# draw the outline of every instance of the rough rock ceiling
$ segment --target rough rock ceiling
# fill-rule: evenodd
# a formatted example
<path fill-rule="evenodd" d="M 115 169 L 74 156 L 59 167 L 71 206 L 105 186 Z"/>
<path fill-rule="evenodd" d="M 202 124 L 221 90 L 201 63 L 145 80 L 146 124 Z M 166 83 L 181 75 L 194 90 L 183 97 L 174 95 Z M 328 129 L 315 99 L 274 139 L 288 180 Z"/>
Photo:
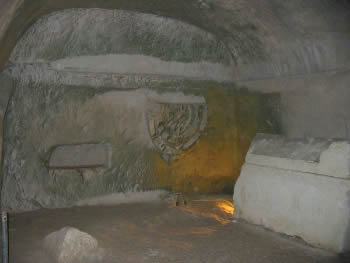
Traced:
<path fill-rule="evenodd" d="M 105 1 L 87 0 L 65 0 L 61 1 L 47 0 L 30 1 L 26 0 L 11 1 L 7 0 L 1 0 L 1 5 L 7 7 L 0 11 L 1 22 L 0 37 L 3 36 L 0 42 L 0 69 L 4 66 L 13 47 L 29 26 L 42 16 L 56 10 L 70 8 L 92 8 L 124 9 L 170 17 L 190 23 L 216 35 L 227 44 L 238 66 L 236 70 L 241 80 L 258 80 L 325 72 L 334 72 L 348 70 L 350 58 L 350 32 L 348 27 L 350 20 L 350 10 L 348 1 L 320 0 L 312 0 L 308 1 L 298 0 L 293 1 L 273 0 L 215 0 L 211 1 L 197 0 L 152 0 L 148 1 L 134 0 Z"/>

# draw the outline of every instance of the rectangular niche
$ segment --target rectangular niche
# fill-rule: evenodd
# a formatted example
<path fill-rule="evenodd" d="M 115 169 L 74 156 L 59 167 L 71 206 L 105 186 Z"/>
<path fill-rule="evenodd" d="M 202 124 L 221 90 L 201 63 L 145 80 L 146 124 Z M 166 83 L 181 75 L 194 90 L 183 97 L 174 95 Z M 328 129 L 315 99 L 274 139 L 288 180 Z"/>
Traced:
<path fill-rule="evenodd" d="M 86 168 L 109 167 L 110 163 L 109 159 L 110 153 L 110 148 L 108 144 L 80 144 L 78 145 L 63 145 L 55 147 L 50 156 L 49 163 L 49 168 L 54 169 L 63 169 Z"/>

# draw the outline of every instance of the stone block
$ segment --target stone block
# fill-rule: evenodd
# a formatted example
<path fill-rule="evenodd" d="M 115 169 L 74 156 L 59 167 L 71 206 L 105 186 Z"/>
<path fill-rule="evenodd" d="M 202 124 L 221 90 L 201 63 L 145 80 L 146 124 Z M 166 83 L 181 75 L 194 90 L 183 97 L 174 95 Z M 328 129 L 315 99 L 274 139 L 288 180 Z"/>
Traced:
<path fill-rule="evenodd" d="M 350 141 L 335 141 L 323 139 L 310 138 L 301 140 L 302 139 L 288 139 L 285 137 L 278 135 L 258 134 L 252 143 L 246 157 L 246 163 L 289 170 L 304 172 L 314 174 L 330 176 L 340 178 L 350 179 Z"/>
<path fill-rule="evenodd" d="M 49 161 L 49 168 L 56 169 L 84 168 L 105 167 L 109 167 L 110 152 L 109 145 L 105 144 L 81 144 L 79 145 L 64 145 L 56 147 L 51 154 Z"/>
<path fill-rule="evenodd" d="M 244 219 L 251 223 L 260 225 L 278 232 L 293 236 L 297 236 L 314 246 L 337 252 L 350 251 L 350 183 L 347 164 L 349 159 L 348 142 L 344 141 L 335 142 L 323 140 L 290 141 L 280 136 L 257 135 L 251 146 L 234 189 L 235 217 Z"/>

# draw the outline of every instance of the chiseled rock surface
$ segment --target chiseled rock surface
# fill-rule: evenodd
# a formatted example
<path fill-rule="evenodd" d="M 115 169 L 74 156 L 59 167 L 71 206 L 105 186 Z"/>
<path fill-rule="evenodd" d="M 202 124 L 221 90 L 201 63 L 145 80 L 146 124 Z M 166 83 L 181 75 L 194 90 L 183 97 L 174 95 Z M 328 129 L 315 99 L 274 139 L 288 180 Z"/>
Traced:
<path fill-rule="evenodd" d="M 99 167 L 108 167 L 110 162 L 109 161 L 109 157 L 110 147 L 106 144 L 82 144 L 78 145 L 64 145 L 56 147 L 51 154 L 49 162 L 49 168 L 76 168 Z"/>
<path fill-rule="evenodd" d="M 22 38 L 17 44 L 11 55 L 10 59 L 11 63 L 42 62 L 54 61 L 66 58 L 114 54 L 140 54 L 159 58 L 165 61 L 173 61 L 194 62 L 207 61 L 230 64 L 229 53 L 223 42 L 219 40 L 212 34 L 192 25 L 176 20 L 159 16 L 129 11 L 91 8 L 89 9 L 68 9 L 52 13 L 39 19 L 33 26 L 29 28 Z M 41 41 L 41 48 L 36 44 Z"/>
<path fill-rule="evenodd" d="M 3 73 L 1 73 L 0 76 L 0 117 L 3 118 L 6 111 L 7 105 L 8 105 L 8 101 L 14 85 L 13 86 L 13 81 L 10 76 L 7 75 Z"/>
<path fill-rule="evenodd" d="M 0 0 L 0 4 L 2 7 L 0 13 L 0 40 L 2 40 L 3 36 L 4 36 L 9 25 L 14 17 L 14 15 L 17 10 L 24 1 L 25 0 Z"/>
<path fill-rule="evenodd" d="M 302 238 L 311 245 L 331 250 L 337 252 L 350 251 L 350 180 L 343 178 L 333 176 L 342 174 L 335 169 L 345 172 L 345 165 L 349 160 L 348 142 L 333 142 L 328 143 L 317 140 L 308 142 L 308 147 L 304 147 L 306 142 L 299 141 L 289 142 L 278 136 L 277 137 L 260 135 L 252 144 L 234 190 L 235 216 L 246 220 L 251 223 L 261 225 L 275 231 Z M 272 154 L 270 145 L 279 145 Z M 283 151 L 283 158 L 270 156 L 281 156 Z M 316 173 L 323 170 L 324 174 Z"/>
<path fill-rule="evenodd" d="M 5 24 L 0 30 L 0 35 L 5 33 L 8 23 L 12 22 L 7 39 L 0 42 L 3 52 L 10 52 L 15 44 L 14 39 L 42 15 L 50 13 L 54 10 L 66 10 L 77 6 L 86 7 L 112 8 L 120 10 L 134 10 L 141 13 L 152 13 L 185 21 L 195 24 L 201 28 L 206 28 L 211 32 L 219 35 L 231 49 L 231 54 L 240 60 L 239 67 L 245 78 L 261 78 L 302 74 L 340 68 L 348 63 L 349 53 L 348 46 L 349 41 L 348 26 L 349 17 L 348 1 L 327 1 L 311 0 L 307 1 L 299 0 L 288 2 L 281 0 L 213 0 L 207 5 L 205 1 L 189 0 L 179 0 L 175 2 L 164 0 L 161 5 L 158 1 L 150 0 L 145 4 L 143 0 L 117 1 L 102 1 L 91 0 L 87 1 L 77 0 L 65 2 L 50 0 L 42 1 L 35 6 L 41 12 L 30 12 L 33 8 L 31 3 L 22 8 L 10 2 L 22 2 L 20 1 L 1 0 L 3 8 L 0 12 Z M 72 21 L 65 19 L 68 26 L 64 27 L 67 31 L 72 23 L 76 28 L 81 28 L 87 38 L 94 32 L 94 26 L 104 20 L 104 16 L 87 14 L 89 20 L 97 20 L 86 23 L 86 29 L 76 20 Z M 103 26 L 98 32 L 98 37 L 91 42 L 96 46 L 96 40 L 105 43 L 111 38 L 103 36 L 104 31 L 112 28 L 114 33 L 118 26 Z M 152 28 L 160 29 L 168 26 L 163 22 L 157 26 L 147 22 L 145 23 L 135 20 L 132 28 L 136 29 L 140 25 L 147 29 L 149 24 Z M 247 57 L 260 57 L 262 48 L 268 55 L 260 64 L 255 60 L 249 62 L 246 68 Z M 69 46 L 76 35 L 70 34 L 69 39 L 59 36 L 59 41 L 63 41 L 64 46 Z M 182 46 L 175 37 L 168 45 Z M 164 44 L 160 42 L 160 48 L 154 47 L 155 52 L 162 52 Z M 16 17 L 22 17 L 26 22 L 16 24 Z M 54 35 L 59 27 L 59 20 L 51 31 Z M 138 40 L 148 40 L 153 39 L 140 34 Z M 106 19 L 109 23 L 116 21 L 114 17 Z M 90 45 L 85 41 L 81 41 L 87 49 Z M 5 63 L 4 58 L 0 58 L 0 66 Z M 171 28 L 166 31 L 173 33 L 177 31 Z M 157 45 L 156 41 L 147 46 Z M 14 6 L 14 8 L 6 8 L 6 6 Z M 196 44 L 196 48 L 203 46 Z M 133 43 L 127 48 L 132 48 Z M 113 47 L 118 48 L 120 44 Z M 190 30 L 190 26 L 185 26 Z M 113 35 L 118 37 L 118 33 Z M 193 42 L 197 43 L 196 38 Z"/>
<path fill-rule="evenodd" d="M 12 77 L 41 81 L 47 81 L 47 77 L 51 76 L 50 80 L 55 82 L 59 79 L 72 84 L 76 83 L 76 77 L 71 78 L 67 72 L 80 77 L 82 72 L 91 85 L 94 81 L 95 75 L 107 74 L 112 75 L 106 80 L 115 87 L 119 82 L 113 74 L 135 74 L 156 75 L 220 81 L 232 81 L 232 73 L 230 53 L 225 44 L 212 34 L 192 25 L 173 19 L 148 14 L 119 10 L 91 9 L 71 9 L 53 13 L 38 20 L 24 35 L 22 39 L 18 42 L 9 59 L 14 65 L 10 65 Z M 21 74 L 28 71 L 33 74 Z M 37 42 L 42 43 L 38 49 Z"/>
<path fill-rule="evenodd" d="M 16 87 L 9 105 L 4 125 L 5 130 L 4 135 L 3 189 L 1 201 L 4 209 L 17 211 L 32 210 L 42 207 L 49 208 L 68 207 L 82 200 L 123 192 L 142 192 L 147 190 L 153 179 L 152 165 L 150 152 L 155 146 L 149 134 L 146 112 L 154 106 L 155 101 L 167 104 L 193 104 L 206 102 L 203 95 L 187 94 L 183 92 L 159 92 L 149 89 L 142 89 L 123 91 L 97 90 L 90 87 L 73 87 L 62 85 L 48 85 L 40 84 L 25 85 L 21 82 Z"/>
<path fill-rule="evenodd" d="M 60 230 L 52 233 L 45 237 L 44 242 L 44 248 L 54 261 L 58 263 L 68 263 L 90 261 L 94 254 L 98 254 L 98 243 L 96 239 L 90 235 L 77 229 L 70 227 L 65 227 Z"/>

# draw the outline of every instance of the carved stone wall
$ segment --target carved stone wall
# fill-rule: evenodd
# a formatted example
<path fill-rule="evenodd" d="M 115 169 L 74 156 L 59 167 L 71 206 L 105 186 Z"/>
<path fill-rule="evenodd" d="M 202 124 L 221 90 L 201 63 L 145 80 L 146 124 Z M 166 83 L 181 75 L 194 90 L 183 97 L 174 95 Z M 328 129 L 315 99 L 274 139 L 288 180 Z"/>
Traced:
<path fill-rule="evenodd" d="M 232 81 L 232 57 L 229 48 L 217 36 L 198 27 L 165 17 L 120 10 L 86 9 L 60 10 L 39 19 L 23 36 L 13 51 L 5 72 L 15 80 L 13 94 L 6 110 L 4 139 L 2 207 L 11 210 L 27 210 L 43 207 L 59 207 L 70 206 L 87 199 L 118 192 L 139 191 L 154 189 L 165 189 L 184 192 L 213 193 L 232 192 L 233 183 L 238 174 L 247 146 L 257 130 L 271 132 L 279 132 L 278 116 L 274 115 L 266 96 L 238 89 Z M 50 155 L 58 145 L 110 145 L 109 164 L 99 167 L 104 160 L 96 162 L 84 155 L 73 163 L 64 163 L 64 170 L 56 166 L 50 167 Z M 69 149 L 70 153 L 78 149 L 74 147 Z M 274 104 L 278 109 L 278 100 Z"/>
<path fill-rule="evenodd" d="M 147 121 L 150 135 L 154 144 L 160 152 L 166 155 L 174 155 L 182 152 L 186 150 L 195 143 L 206 126 L 208 115 L 208 109 L 206 104 L 175 104 L 153 103 L 152 108 L 147 113 Z"/>

